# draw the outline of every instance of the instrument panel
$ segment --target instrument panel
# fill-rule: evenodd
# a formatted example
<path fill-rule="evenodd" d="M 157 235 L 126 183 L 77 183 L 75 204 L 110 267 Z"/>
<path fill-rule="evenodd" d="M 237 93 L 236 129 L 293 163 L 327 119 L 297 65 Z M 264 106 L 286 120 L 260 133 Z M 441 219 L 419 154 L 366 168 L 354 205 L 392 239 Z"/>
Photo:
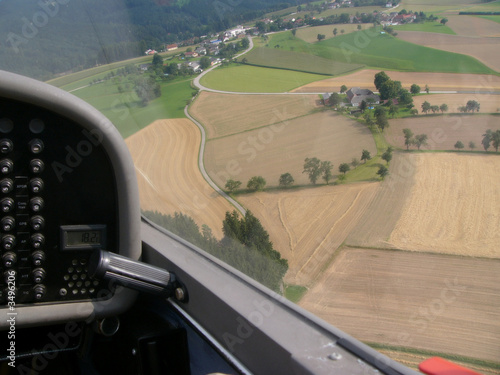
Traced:
<path fill-rule="evenodd" d="M 123 140 L 112 124 L 93 108 L 71 95 L 48 85 L 9 73 L 0 72 L 0 309 L 15 306 L 20 312 L 36 306 L 44 306 L 55 313 L 54 320 L 68 319 L 67 312 L 59 317 L 57 313 L 63 305 L 79 302 L 88 304 L 85 308 L 79 308 L 78 316 L 104 314 L 117 308 L 114 302 L 99 305 L 99 301 L 118 300 L 120 305 L 124 304 L 123 296 L 131 293 L 123 291 L 121 298 L 114 299 L 115 288 L 90 278 L 87 269 L 92 250 L 103 249 L 137 259 L 140 251 L 138 196 L 134 168 Z M 32 314 L 24 313 L 28 324 L 32 324 Z"/>

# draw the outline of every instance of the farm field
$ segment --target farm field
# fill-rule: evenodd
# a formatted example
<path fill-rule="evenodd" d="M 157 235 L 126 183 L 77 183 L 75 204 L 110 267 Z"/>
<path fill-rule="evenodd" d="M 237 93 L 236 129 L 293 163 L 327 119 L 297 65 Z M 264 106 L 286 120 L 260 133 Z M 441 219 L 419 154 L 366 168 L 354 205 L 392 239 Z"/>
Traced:
<path fill-rule="evenodd" d="M 286 92 L 298 87 L 317 80 L 323 79 L 324 75 L 268 68 L 258 67 L 246 65 L 233 65 L 229 67 L 219 67 L 201 78 L 201 84 L 212 89 L 234 92 L 270 92 L 277 93 Z"/>
<path fill-rule="evenodd" d="M 207 133 L 207 139 L 223 137 L 251 130 L 255 128 L 276 124 L 311 113 L 317 106 L 318 97 L 310 95 L 237 95 L 202 92 L 190 108 L 190 114 L 203 124 Z"/>
<path fill-rule="evenodd" d="M 329 75 L 335 75 L 347 73 L 363 67 L 361 64 L 350 64 L 343 62 L 338 62 L 325 58 L 320 57 L 307 53 L 299 52 L 295 52 L 278 49 L 262 47 L 257 47 L 245 55 L 249 64 L 300 71 L 318 74 Z"/>
<path fill-rule="evenodd" d="M 483 92 L 500 91 L 500 77 L 495 75 L 460 74 L 452 73 L 438 73 L 404 72 L 385 70 L 391 79 L 396 80 L 401 82 L 403 87 L 409 89 L 413 83 L 420 85 L 422 91 L 428 84 L 431 91 L 472 91 L 480 93 Z M 293 90 L 293 92 L 326 92 L 339 91 L 341 86 L 344 84 L 350 87 L 356 86 L 375 90 L 374 81 L 374 76 L 381 70 L 369 69 L 365 69 L 346 75 L 313 82 Z"/>
<path fill-rule="evenodd" d="M 344 33 L 348 33 L 353 32 L 358 30 L 358 25 L 360 25 L 361 29 L 365 29 L 373 27 L 373 24 L 369 23 L 370 24 L 347 24 L 327 25 L 311 27 L 303 28 L 298 29 L 295 36 L 309 43 L 313 43 L 317 42 L 317 35 L 321 34 L 325 35 L 325 39 L 335 38 L 333 31 L 336 27 L 339 35 L 343 34 L 341 30 L 344 30 Z"/>
<path fill-rule="evenodd" d="M 280 175 L 287 172 L 292 174 L 296 185 L 310 184 L 308 177 L 303 172 L 304 159 L 308 157 L 316 157 L 323 161 L 328 160 L 334 165 L 333 172 L 334 176 L 338 174 L 338 167 L 340 163 L 350 163 L 354 157 L 360 159 L 363 148 L 369 150 L 372 155 L 376 154 L 376 146 L 370 131 L 365 125 L 339 115 L 333 111 L 325 111 L 314 114 L 297 118 L 277 124 L 256 129 L 231 136 L 212 140 L 206 143 L 205 160 L 205 167 L 209 175 L 218 185 L 223 187 L 227 179 L 231 178 L 242 182 L 242 187 L 246 187 L 247 181 L 254 176 L 261 176 L 266 179 L 268 187 L 278 186 Z"/>
<path fill-rule="evenodd" d="M 500 261 L 486 259 L 385 250 L 342 248 L 335 257 L 335 261 L 298 304 L 316 315 L 363 341 L 380 343 L 396 347 L 447 353 L 497 362 L 500 349 L 500 286 L 499 279 Z"/>
<path fill-rule="evenodd" d="M 450 27 L 446 25 L 442 25 L 439 21 L 430 22 L 432 21 L 428 21 L 423 23 L 411 23 L 409 24 L 392 26 L 393 29 L 399 32 L 400 30 L 409 31 L 419 31 L 424 32 L 439 33 L 455 35 L 455 33 Z"/>
<path fill-rule="evenodd" d="M 480 113 L 499 113 L 500 105 L 500 101 L 498 95 L 478 94 L 433 94 L 429 95 L 422 95 L 413 97 L 416 110 L 417 108 L 419 113 L 424 115 L 421 109 L 422 103 L 426 101 L 433 105 L 440 105 L 444 103 L 448 105 L 448 113 L 459 113 L 459 107 L 466 105 L 467 101 L 471 100 L 475 100 L 480 103 Z"/>
<path fill-rule="evenodd" d="M 496 155 L 470 155 L 454 153 L 438 154 L 414 154 L 417 167 L 414 186 L 403 208 L 402 213 L 388 241 L 394 247 L 406 250 L 432 252 L 477 257 L 500 258 L 500 250 L 498 246 L 500 239 L 500 192 L 498 188 L 498 177 L 500 173 L 500 158 Z"/>
<path fill-rule="evenodd" d="M 318 276 L 332 258 L 335 251 L 341 244 L 351 229 L 355 226 L 378 189 L 378 183 L 361 183 L 356 184 L 284 190 L 272 192 L 262 192 L 251 194 L 239 195 L 238 200 L 248 208 L 254 215 L 260 219 L 265 228 L 269 228 L 270 238 L 274 246 L 289 263 L 289 269 L 285 277 L 285 283 L 304 285 L 310 285 Z"/>
<path fill-rule="evenodd" d="M 456 35 L 438 34 L 432 34 L 432 39 L 427 32 L 398 31 L 398 39 L 419 45 L 453 53 L 464 54 L 473 57 L 495 71 L 500 71 L 500 62 L 497 57 L 497 52 L 500 48 L 500 38 L 472 37 Z M 464 64 L 463 69 L 464 73 L 469 72 Z M 493 22 L 476 18 L 477 19 L 494 24 Z M 499 26 L 500 24 L 495 24 Z"/>
<path fill-rule="evenodd" d="M 217 238 L 222 238 L 222 223 L 226 211 L 232 211 L 233 207 L 221 196 L 211 188 L 203 178 L 198 168 L 198 152 L 201 140 L 201 135 L 197 126 L 187 119 L 173 119 L 156 121 L 125 140 L 133 158 L 136 169 L 142 210 L 158 211 L 165 214 L 173 214 L 177 211 L 192 217 L 200 228 L 204 223 L 210 227 Z"/>
<path fill-rule="evenodd" d="M 448 20 L 447 25 L 458 35 L 470 37 L 500 37 L 500 25 L 496 22 L 480 17 L 464 15 L 458 15 L 456 16 L 447 16 Z"/>
<path fill-rule="evenodd" d="M 412 130 L 414 134 L 428 134 L 428 146 L 421 146 L 421 149 L 434 150 L 454 150 L 454 146 L 457 141 L 462 141 L 467 149 L 470 141 L 474 142 L 476 146 L 476 150 L 483 150 L 481 142 L 482 136 L 487 129 L 497 130 L 500 129 L 499 117 L 495 115 L 446 115 L 442 116 L 420 115 L 416 117 L 396 119 L 390 120 L 390 126 L 386 131 L 386 140 L 395 147 L 401 148 L 405 149 L 404 142 L 403 129 L 408 128 Z"/>

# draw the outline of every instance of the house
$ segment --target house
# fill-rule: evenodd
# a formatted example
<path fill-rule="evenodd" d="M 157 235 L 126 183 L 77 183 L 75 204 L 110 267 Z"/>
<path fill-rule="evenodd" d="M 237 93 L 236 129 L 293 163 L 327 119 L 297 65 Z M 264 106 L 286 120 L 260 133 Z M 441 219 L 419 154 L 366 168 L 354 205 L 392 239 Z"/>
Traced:
<path fill-rule="evenodd" d="M 198 55 L 206 55 L 207 53 L 207 49 L 204 47 L 200 46 L 196 48 L 195 51 Z"/>
<path fill-rule="evenodd" d="M 147 71 L 152 64 L 150 63 L 146 64 L 141 64 L 139 67 L 141 71 Z"/>
<path fill-rule="evenodd" d="M 194 51 L 190 52 L 185 52 L 184 54 L 186 58 L 191 58 L 198 57 L 198 53 Z"/>
<path fill-rule="evenodd" d="M 149 50 L 145 51 L 145 54 L 148 55 L 153 55 L 157 53 L 157 51 L 152 49 L 147 49 Z"/>
<path fill-rule="evenodd" d="M 166 50 L 169 51 L 175 50 L 179 47 L 178 46 L 177 44 L 171 44 L 166 46 Z"/>
<path fill-rule="evenodd" d="M 323 104 L 325 105 L 327 104 L 330 97 L 330 94 L 328 93 L 324 93 L 323 95 L 322 93 Z"/>
<path fill-rule="evenodd" d="M 352 106 L 356 107 L 360 105 L 363 100 L 367 103 L 373 102 L 375 104 L 380 104 L 380 95 L 374 94 L 371 90 L 367 89 L 362 89 L 358 87 L 353 87 L 346 92 L 348 99 Z"/>

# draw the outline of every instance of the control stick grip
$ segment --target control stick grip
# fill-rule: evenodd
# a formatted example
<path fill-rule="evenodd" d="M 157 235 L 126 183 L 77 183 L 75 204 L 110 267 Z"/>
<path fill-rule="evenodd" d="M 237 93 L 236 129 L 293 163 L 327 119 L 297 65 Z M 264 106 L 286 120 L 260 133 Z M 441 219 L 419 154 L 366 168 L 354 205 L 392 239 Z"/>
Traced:
<path fill-rule="evenodd" d="M 91 277 L 104 280 L 112 280 L 118 284 L 125 287 L 152 294 L 159 294 L 168 297 L 172 295 L 178 285 L 174 274 L 158 267 L 152 266 L 148 264 L 130 259 L 120 255 L 99 249 L 94 252 L 90 258 L 88 270 Z"/>

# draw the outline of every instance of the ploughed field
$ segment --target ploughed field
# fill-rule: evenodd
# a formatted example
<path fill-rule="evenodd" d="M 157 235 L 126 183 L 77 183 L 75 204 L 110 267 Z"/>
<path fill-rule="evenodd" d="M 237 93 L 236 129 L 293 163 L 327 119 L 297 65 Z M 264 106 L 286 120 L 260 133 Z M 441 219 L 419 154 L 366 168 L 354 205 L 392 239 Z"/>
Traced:
<path fill-rule="evenodd" d="M 222 223 L 226 211 L 232 211 L 232 205 L 209 186 L 202 176 L 198 166 L 198 155 L 201 139 L 201 135 L 197 126 L 187 119 L 169 119 L 156 121 L 125 140 L 135 163 L 139 188 L 141 210 L 150 210 L 172 215 L 176 212 L 181 212 L 192 217 L 200 228 L 205 223 L 212 229 L 214 235 L 218 238 L 222 238 Z"/>

